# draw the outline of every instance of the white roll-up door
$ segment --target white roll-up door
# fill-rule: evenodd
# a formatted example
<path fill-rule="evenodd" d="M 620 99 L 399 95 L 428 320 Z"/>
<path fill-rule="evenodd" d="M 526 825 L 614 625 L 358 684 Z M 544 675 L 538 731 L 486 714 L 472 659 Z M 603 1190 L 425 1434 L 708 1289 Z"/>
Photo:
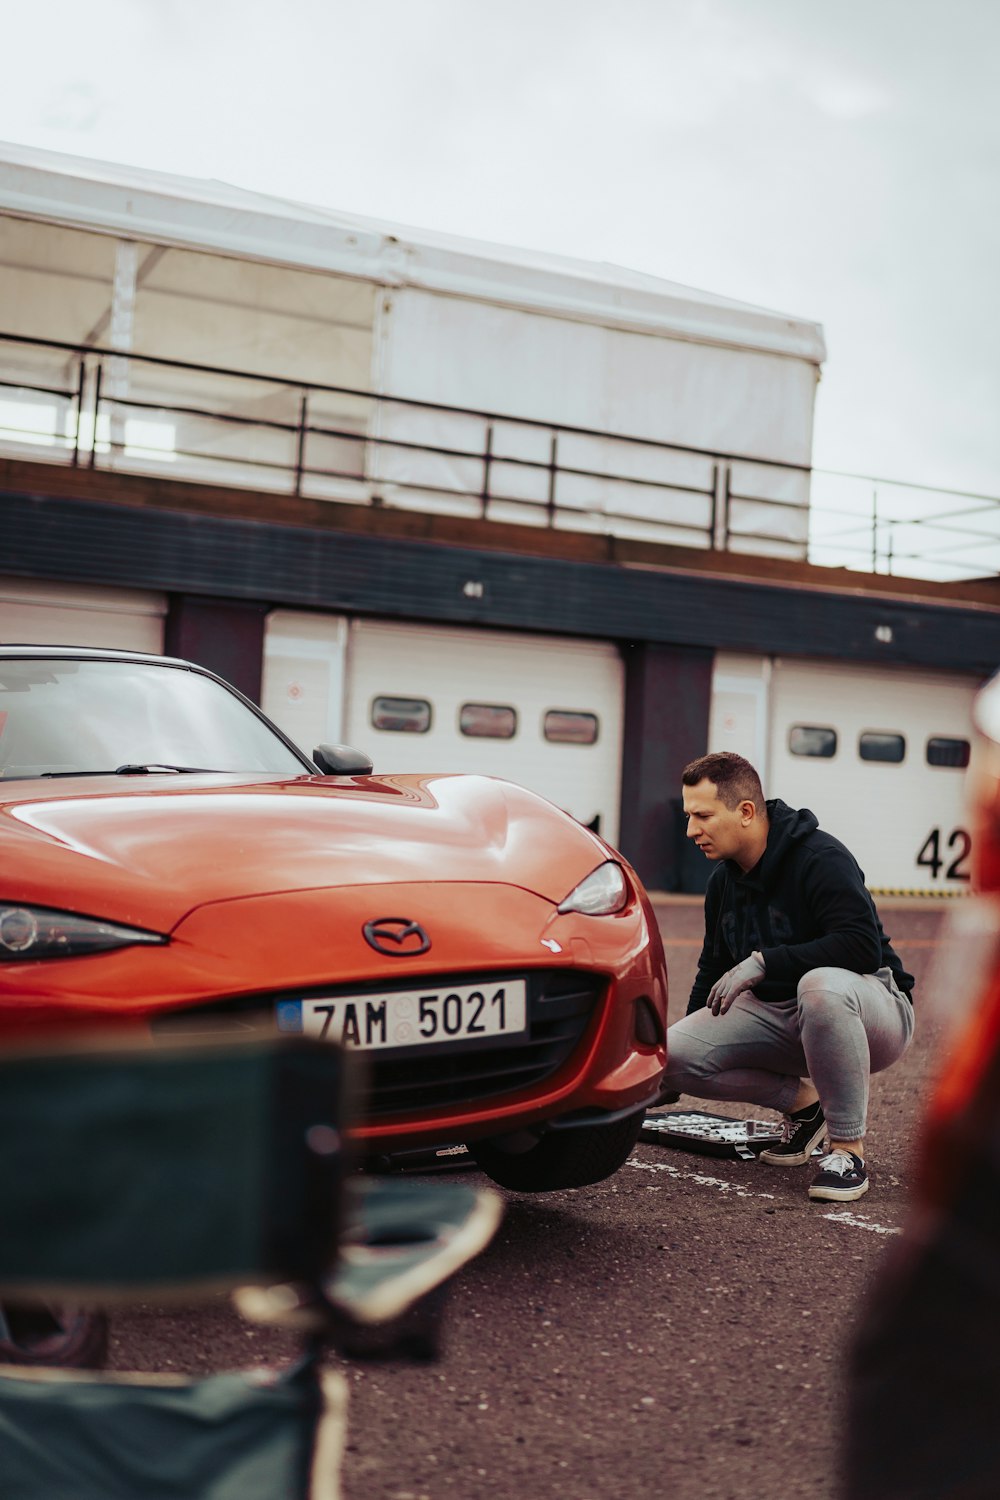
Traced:
<path fill-rule="evenodd" d="M 961 762 L 972 736 L 971 710 L 978 679 L 949 673 L 775 658 L 771 678 L 771 739 L 766 793 L 795 806 L 809 806 L 824 827 L 852 849 L 873 889 L 955 894 L 968 889 L 971 844 L 967 803 L 967 774 Z"/>
<path fill-rule="evenodd" d="M 741 755 L 753 764 L 766 788 L 767 780 L 769 659 L 759 655 L 718 652 L 714 661 L 708 748 L 710 752 L 729 752 Z"/>
<path fill-rule="evenodd" d="M 615 843 L 619 826 L 624 674 L 620 653 L 612 644 L 497 631 L 355 619 L 349 629 L 345 739 L 370 754 L 377 771 L 463 771 L 503 777 L 537 791 Z"/>
<path fill-rule="evenodd" d="M 0 577 L 0 641 L 10 643 L 83 646 L 133 650 L 158 654 L 163 652 L 164 619 L 167 607 L 166 596 L 156 592 Z"/>
<path fill-rule="evenodd" d="M 261 705 L 262 709 L 307 755 L 319 744 L 340 742 L 343 737 L 343 719 L 347 622 L 344 617 L 289 610 L 273 610 L 266 618 Z"/>

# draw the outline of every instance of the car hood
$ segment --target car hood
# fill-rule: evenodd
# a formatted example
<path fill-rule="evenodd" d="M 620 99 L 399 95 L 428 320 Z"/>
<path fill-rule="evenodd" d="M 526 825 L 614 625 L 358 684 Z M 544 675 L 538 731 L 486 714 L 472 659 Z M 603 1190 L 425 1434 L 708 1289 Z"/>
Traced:
<path fill-rule="evenodd" d="M 295 890 L 418 882 L 503 882 L 559 903 L 609 852 L 601 840 L 533 793 L 502 780 L 470 775 L 395 775 L 337 778 L 253 779 L 243 776 L 153 774 L 140 778 L 75 778 L 42 785 L 37 781 L 0 784 L 0 900 L 48 905 L 169 933 L 189 912 L 209 903 Z"/>

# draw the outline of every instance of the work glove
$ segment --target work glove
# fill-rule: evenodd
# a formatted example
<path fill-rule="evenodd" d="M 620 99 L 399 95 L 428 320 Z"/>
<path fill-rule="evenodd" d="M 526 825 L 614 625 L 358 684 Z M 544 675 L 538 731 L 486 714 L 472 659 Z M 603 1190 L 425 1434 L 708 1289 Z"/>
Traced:
<path fill-rule="evenodd" d="M 715 982 L 708 995 L 706 1005 L 714 1015 L 724 1015 L 739 995 L 752 989 L 755 984 L 765 976 L 765 968 L 761 954 L 756 951 L 729 970 Z"/>

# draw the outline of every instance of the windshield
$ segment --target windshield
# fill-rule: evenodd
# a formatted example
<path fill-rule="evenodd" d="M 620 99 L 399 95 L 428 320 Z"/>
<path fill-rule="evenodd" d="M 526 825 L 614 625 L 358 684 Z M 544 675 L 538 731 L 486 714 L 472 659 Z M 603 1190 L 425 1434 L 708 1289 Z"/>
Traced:
<path fill-rule="evenodd" d="M 308 769 L 265 722 L 222 684 L 200 673 L 163 664 L 110 660 L 37 659 L 0 659 L 0 777 L 7 779 L 86 773 L 140 772 L 143 768 L 301 774 Z"/>

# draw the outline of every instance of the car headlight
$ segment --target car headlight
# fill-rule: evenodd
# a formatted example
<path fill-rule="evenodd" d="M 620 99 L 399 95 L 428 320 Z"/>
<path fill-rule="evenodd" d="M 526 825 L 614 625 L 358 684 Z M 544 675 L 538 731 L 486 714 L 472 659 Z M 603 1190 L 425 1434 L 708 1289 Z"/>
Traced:
<path fill-rule="evenodd" d="M 625 876 L 620 866 L 611 860 L 600 866 L 589 875 L 559 904 L 558 911 L 562 914 L 574 912 L 590 915 L 600 915 L 611 914 L 620 910 L 627 904 L 629 893 Z"/>
<path fill-rule="evenodd" d="M 139 944 L 163 944 L 168 940 L 159 934 L 48 908 L 0 903 L 0 962 L 19 962 L 77 956 Z"/>

